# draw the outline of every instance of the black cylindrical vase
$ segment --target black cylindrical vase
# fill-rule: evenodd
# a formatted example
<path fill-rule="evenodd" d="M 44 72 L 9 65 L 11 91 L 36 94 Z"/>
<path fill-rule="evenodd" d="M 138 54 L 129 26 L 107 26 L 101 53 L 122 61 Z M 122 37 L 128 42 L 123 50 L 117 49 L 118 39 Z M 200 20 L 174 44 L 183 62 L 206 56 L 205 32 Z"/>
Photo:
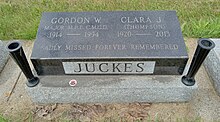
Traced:
<path fill-rule="evenodd" d="M 214 48 L 215 46 L 214 42 L 209 39 L 205 39 L 203 38 L 198 40 L 198 45 L 194 54 L 194 56 L 189 69 L 187 75 L 186 75 L 182 77 L 182 81 L 185 85 L 189 86 L 193 86 L 195 83 L 195 78 L 194 78 L 199 69 L 206 57 L 210 51 L 210 50 Z"/>
<path fill-rule="evenodd" d="M 32 73 L 31 69 L 28 63 L 27 59 L 23 50 L 22 45 L 20 41 L 13 41 L 9 42 L 6 46 L 6 49 L 9 51 L 10 55 L 16 63 L 20 68 L 26 77 L 28 81 L 27 83 L 26 83 L 28 87 L 32 87 L 36 86 L 39 82 L 39 78 L 34 76 Z"/>

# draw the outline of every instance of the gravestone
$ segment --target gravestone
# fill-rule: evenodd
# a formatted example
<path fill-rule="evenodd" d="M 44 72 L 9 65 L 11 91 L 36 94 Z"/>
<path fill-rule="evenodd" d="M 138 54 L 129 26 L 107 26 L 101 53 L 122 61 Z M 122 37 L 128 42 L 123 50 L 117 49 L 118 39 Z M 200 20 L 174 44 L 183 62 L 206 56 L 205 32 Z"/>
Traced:
<path fill-rule="evenodd" d="M 182 74 L 188 59 L 188 57 L 177 16 L 175 11 L 119 11 L 115 12 L 78 12 L 70 13 L 66 12 L 60 13 L 43 13 L 40 25 L 38 31 L 31 58 L 38 75 L 42 75 L 89 74 L 142 74 L 165 75 L 180 75 Z"/>
<path fill-rule="evenodd" d="M 175 11 L 118 11 L 114 12 L 67 12 L 43 13 L 32 53 L 31 59 L 37 74 L 40 79 L 40 83 L 34 87 L 26 87 L 27 90 L 33 101 L 39 103 L 69 103 L 73 102 L 82 103 L 111 103 L 134 102 L 182 102 L 189 101 L 197 88 L 197 83 L 193 86 L 187 86 L 182 83 L 181 80 L 186 65 L 188 58 L 184 41 L 181 32 L 180 26 Z"/>
<path fill-rule="evenodd" d="M 219 74 L 220 70 L 220 39 L 216 38 L 217 39 L 211 39 L 215 44 L 215 48 L 213 50 L 212 49 L 204 62 L 204 65 L 208 73 L 212 80 L 211 80 L 213 85 L 219 96 L 220 96 L 220 72 Z"/>
<path fill-rule="evenodd" d="M 1 72 L 2 71 L 4 67 L 7 62 L 9 55 L 9 54 L 6 50 L 3 42 L 0 40 L 0 74 Z"/>

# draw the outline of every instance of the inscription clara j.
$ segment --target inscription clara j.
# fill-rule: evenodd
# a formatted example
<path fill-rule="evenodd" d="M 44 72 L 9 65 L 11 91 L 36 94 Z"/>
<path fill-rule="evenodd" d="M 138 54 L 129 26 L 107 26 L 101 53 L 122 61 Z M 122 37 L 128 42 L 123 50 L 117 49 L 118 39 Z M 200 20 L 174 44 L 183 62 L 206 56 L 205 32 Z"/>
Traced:
<path fill-rule="evenodd" d="M 102 62 L 90 62 L 89 68 L 91 69 L 93 65 L 97 67 L 103 62 L 102 60 L 106 61 L 109 68 L 113 60 L 121 61 L 121 59 L 125 62 L 127 61 L 134 65 L 139 62 L 129 62 L 130 60 L 151 61 L 156 62 L 156 65 L 150 65 L 156 67 L 155 71 L 144 69 L 142 73 L 149 74 L 157 74 L 157 66 L 169 67 L 169 65 L 178 65 L 172 67 L 185 67 L 185 63 L 188 58 L 178 21 L 175 11 L 118 11 L 116 12 L 78 12 L 70 13 L 66 12 L 56 13 L 44 13 L 42 17 L 32 55 L 31 59 L 36 69 L 45 73 L 44 70 L 49 70 L 50 66 L 43 66 L 39 69 L 39 65 L 44 65 L 41 60 L 47 61 L 60 62 L 50 67 L 62 67 L 62 74 L 78 74 L 69 70 L 70 65 L 77 67 L 77 63 L 64 63 L 67 62 L 76 62 L 73 60 L 79 60 L 83 59 L 83 62 L 88 62 L 91 60 L 98 61 L 102 61 Z M 165 63 L 159 63 L 162 59 L 166 59 L 166 62 L 169 59 L 184 59 L 181 61 L 177 61 L 169 64 Z M 131 73 L 141 73 L 134 71 L 138 71 L 138 67 L 133 69 Z M 115 74 L 112 69 L 108 68 L 109 74 Z M 95 73 L 103 73 L 98 67 Z M 82 69 L 83 74 L 92 73 Z M 165 70 L 163 68 L 159 71 Z M 174 74 L 177 74 L 176 70 Z M 124 72 L 126 74 L 130 73 Z"/>

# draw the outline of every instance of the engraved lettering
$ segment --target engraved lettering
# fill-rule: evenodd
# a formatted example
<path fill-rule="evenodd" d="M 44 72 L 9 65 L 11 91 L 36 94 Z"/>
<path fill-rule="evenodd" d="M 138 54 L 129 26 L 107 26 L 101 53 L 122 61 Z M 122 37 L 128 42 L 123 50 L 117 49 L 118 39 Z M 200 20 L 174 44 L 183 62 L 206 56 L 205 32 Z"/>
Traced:
<path fill-rule="evenodd" d="M 122 23 L 126 23 L 126 17 L 121 17 L 121 21 Z"/>
<path fill-rule="evenodd" d="M 81 72 L 82 71 L 81 66 L 80 62 L 79 64 L 78 62 L 78 68 L 79 70 L 78 71 L 74 70 L 74 72 Z M 75 70 L 75 67 L 74 68 Z"/>
<path fill-rule="evenodd" d="M 62 33 L 60 32 L 48 32 L 50 33 L 46 36 L 49 38 L 61 38 L 62 37 Z"/>
<path fill-rule="evenodd" d="M 121 50 L 125 50 L 126 48 L 125 44 L 124 46 L 123 44 Z"/>
<path fill-rule="evenodd" d="M 107 30 L 108 29 L 107 25 L 86 25 L 86 29 L 91 30 L 95 29 L 94 30 L 96 29 L 97 30 Z"/>
<path fill-rule="evenodd" d="M 118 69 L 120 68 L 118 66 L 122 63 L 117 63 L 117 66 L 114 62 L 113 65 L 113 72 L 116 72 L 116 68 L 118 72 L 122 72 Z"/>
<path fill-rule="evenodd" d="M 55 17 L 51 19 L 51 23 L 54 24 L 73 24 L 77 23 L 78 24 L 85 24 L 90 22 L 90 18 L 88 17 L 65 17 L 67 18 L 59 17 L 60 18 Z"/>
<path fill-rule="evenodd" d="M 101 17 L 97 18 L 96 17 L 94 18 L 96 23 L 100 23 L 101 19 Z"/>
<path fill-rule="evenodd" d="M 114 62 L 110 61 L 106 62 L 105 61 L 103 62 L 63 62 L 63 66 L 65 71 L 65 73 L 70 74 L 94 74 L 98 73 L 105 74 L 105 73 L 109 74 L 128 73 L 126 74 L 137 73 L 154 73 L 155 61 L 143 61 L 125 62 Z"/>
<path fill-rule="evenodd" d="M 58 45 L 58 50 L 60 50 L 62 46 L 63 45 Z"/>
<path fill-rule="evenodd" d="M 156 46 L 154 45 L 150 45 L 150 49 L 155 49 Z"/>
<path fill-rule="evenodd" d="M 130 47 L 130 49 L 135 50 L 178 50 L 178 45 L 176 44 L 131 44 Z"/>
<path fill-rule="evenodd" d="M 65 51 L 76 50 L 92 50 L 92 45 L 65 45 Z"/>
<path fill-rule="evenodd" d="M 138 19 L 136 17 L 132 20 L 131 21 L 129 16 L 128 18 L 128 23 L 139 23 Z"/>
<path fill-rule="evenodd" d="M 161 17 L 158 17 L 158 20 L 155 22 L 160 23 L 161 23 Z"/>
<path fill-rule="evenodd" d="M 44 30 L 49 30 L 50 26 L 46 26 L 45 25 Z"/>
<path fill-rule="evenodd" d="M 163 24 L 155 24 L 145 25 L 131 24 L 126 24 L 122 27 L 124 27 L 124 29 L 131 30 L 162 30 L 166 29 L 166 26 Z"/>
<path fill-rule="evenodd" d="M 53 26 L 44 26 L 44 30 L 63 30 L 64 28 L 64 26 L 62 25 L 55 25 Z"/>
<path fill-rule="evenodd" d="M 92 65 L 92 68 L 89 68 L 93 70 L 88 71 L 90 70 L 89 69 L 88 63 L 85 63 L 85 67 L 87 72 L 95 72 L 95 64 L 93 63 L 89 65 Z"/>
<path fill-rule="evenodd" d="M 60 24 L 64 23 L 64 18 L 60 17 L 60 19 L 59 17 L 57 22 Z"/>
<path fill-rule="evenodd" d="M 132 72 L 132 68 L 131 70 L 132 63 L 125 63 L 125 68 L 124 72 Z"/>
<path fill-rule="evenodd" d="M 68 25 L 67 29 L 84 29 L 82 25 Z"/>
<path fill-rule="evenodd" d="M 131 35 L 132 35 L 130 31 L 118 31 L 118 37 L 131 37 Z"/>
<path fill-rule="evenodd" d="M 168 31 L 156 31 L 156 37 L 170 37 L 170 32 Z"/>
<path fill-rule="evenodd" d="M 85 37 L 99 37 L 99 33 L 94 31 L 90 31 L 92 32 L 85 32 Z"/>
<path fill-rule="evenodd" d="M 144 23 L 144 17 L 140 17 L 140 23 Z"/>
<path fill-rule="evenodd" d="M 147 22 L 151 23 L 152 22 L 150 18 L 148 17 L 145 22 Z"/>
<path fill-rule="evenodd" d="M 112 44 L 114 45 L 95 45 L 95 50 L 126 50 L 126 45 Z"/>
<path fill-rule="evenodd" d="M 54 45 L 49 45 L 43 48 L 46 50 L 61 50 L 62 45 L 60 45 L 57 43 Z"/>
<path fill-rule="evenodd" d="M 101 63 L 99 66 L 99 70 L 102 72 L 108 72 L 110 70 L 107 68 L 106 69 L 106 70 L 103 69 L 103 65 L 106 65 L 106 68 L 108 66 L 108 63 Z"/>
<path fill-rule="evenodd" d="M 151 21 L 150 17 L 121 17 L 120 21 L 121 19 L 121 23 L 152 23 L 152 19 Z"/>
<path fill-rule="evenodd" d="M 57 22 L 57 18 L 52 18 L 51 21 L 52 24 L 56 24 Z"/>
<path fill-rule="evenodd" d="M 76 19 L 77 18 L 74 17 L 70 18 L 70 23 L 76 23 Z"/>
<path fill-rule="evenodd" d="M 77 23 L 82 24 L 84 20 L 82 19 L 84 18 L 79 18 L 78 20 L 77 18 Z"/>
<path fill-rule="evenodd" d="M 69 18 L 65 18 L 65 23 L 68 23 L 69 25 L 69 21 L 70 19 Z"/>
<path fill-rule="evenodd" d="M 89 18 L 84 17 L 84 21 L 85 23 L 89 23 L 89 21 L 90 23 Z"/>
<path fill-rule="evenodd" d="M 144 67 L 144 63 L 138 63 L 137 66 L 140 70 L 136 70 L 136 72 L 143 72 L 144 70 L 143 65 Z M 142 65 L 142 66 L 141 67 L 141 65 Z"/>
<path fill-rule="evenodd" d="M 175 44 L 173 45 L 173 49 L 178 50 L 178 46 L 179 45 Z"/>

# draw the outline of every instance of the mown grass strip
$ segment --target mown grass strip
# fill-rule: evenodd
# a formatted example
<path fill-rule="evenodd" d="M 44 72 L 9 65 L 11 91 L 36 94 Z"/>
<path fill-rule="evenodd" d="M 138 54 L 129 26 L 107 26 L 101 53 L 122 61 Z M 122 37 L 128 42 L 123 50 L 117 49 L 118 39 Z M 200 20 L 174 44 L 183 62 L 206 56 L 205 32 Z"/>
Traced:
<path fill-rule="evenodd" d="M 9 120 L 5 118 L 1 115 L 0 116 L 0 122 L 9 122 Z"/>
<path fill-rule="evenodd" d="M 220 27 L 220 0 L 0 0 L 0 39 L 4 40 L 13 39 L 24 39 L 28 40 L 33 39 L 36 37 L 37 30 L 42 12 L 47 12 L 51 11 L 56 12 L 76 12 L 83 11 L 114 11 L 118 10 L 122 11 L 133 10 L 176 10 L 180 21 L 183 33 L 185 37 L 197 37 L 195 38 L 204 37 L 220 37 L 219 31 Z"/>

